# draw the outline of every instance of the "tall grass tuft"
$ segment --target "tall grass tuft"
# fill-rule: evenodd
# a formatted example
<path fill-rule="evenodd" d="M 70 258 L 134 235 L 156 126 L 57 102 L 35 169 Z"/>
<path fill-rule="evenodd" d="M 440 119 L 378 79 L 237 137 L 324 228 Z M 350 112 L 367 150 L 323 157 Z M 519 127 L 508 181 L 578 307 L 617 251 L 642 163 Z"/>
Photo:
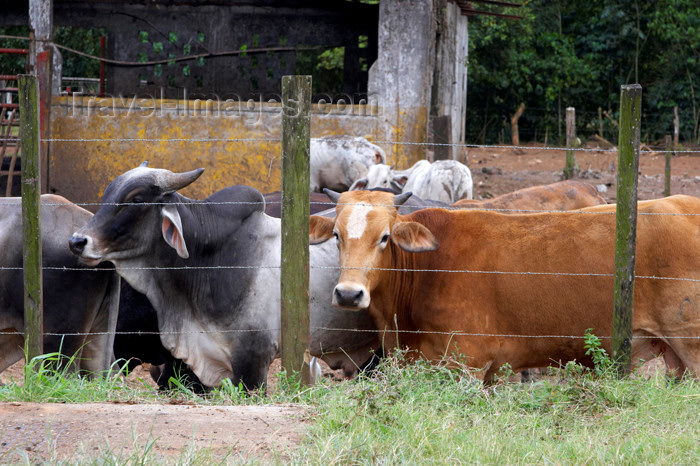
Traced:
<path fill-rule="evenodd" d="M 681 464 L 696 463 L 700 455 L 700 411 L 699 407 L 700 385 L 693 379 L 672 380 L 660 375 L 651 378 L 635 377 L 619 380 L 603 358 L 593 370 L 572 362 L 560 369 L 551 369 L 549 374 L 532 383 L 512 383 L 506 381 L 512 371 L 505 367 L 503 376 L 494 385 L 484 386 L 469 369 L 462 367 L 456 369 L 421 361 L 409 364 L 400 355 L 384 360 L 376 374 L 323 389 L 316 399 L 317 415 L 303 447 L 292 454 L 293 462 L 333 464 L 460 463 L 666 463 Z"/>

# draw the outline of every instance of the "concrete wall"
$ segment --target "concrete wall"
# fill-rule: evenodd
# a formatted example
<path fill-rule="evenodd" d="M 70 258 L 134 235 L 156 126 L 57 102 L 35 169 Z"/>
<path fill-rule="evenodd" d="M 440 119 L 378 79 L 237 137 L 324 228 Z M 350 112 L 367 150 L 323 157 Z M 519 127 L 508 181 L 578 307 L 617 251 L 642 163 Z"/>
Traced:
<path fill-rule="evenodd" d="M 432 142 L 441 143 L 456 144 L 465 142 L 465 127 L 467 87 L 467 66 L 468 40 L 467 17 L 463 16 L 457 4 L 443 0 L 435 0 L 437 8 L 436 15 L 437 24 L 436 53 L 431 101 L 431 124 Z M 434 159 L 460 159 L 461 147 L 452 146 L 434 146 Z"/>
<path fill-rule="evenodd" d="M 203 198 L 224 187 L 235 184 L 248 184 L 266 193 L 280 189 L 281 116 L 279 103 L 230 102 L 209 102 L 207 111 L 202 110 L 206 102 L 159 99 L 104 99 L 73 96 L 54 98 L 52 138 L 70 140 L 51 142 L 49 162 L 49 192 L 60 194 L 77 203 L 97 203 L 109 182 L 120 174 L 148 159 L 149 165 L 181 172 L 203 167 L 207 170 L 196 183 L 182 192 L 192 198 Z M 364 105 L 347 106 L 314 104 L 312 112 L 311 137 L 338 134 L 358 135 L 377 140 L 378 108 Z M 382 144 L 392 162 L 391 147 Z M 143 139 L 157 139 L 161 142 L 139 141 Z M 228 139 L 245 139 L 249 141 L 222 141 Z M 102 138 L 107 141 L 89 141 Z"/>
<path fill-rule="evenodd" d="M 287 45 L 325 43 L 329 40 L 356 45 L 358 30 L 367 33 L 371 50 L 376 37 L 377 58 L 369 71 L 367 98 L 371 104 L 327 107 L 315 104 L 312 116 L 312 136 L 349 134 L 365 136 L 381 144 L 389 156 L 389 162 L 403 170 L 433 151 L 423 143 L 437 142 L 458 143 L 464 141 L 466 82 L 467 21 L 456 4 L 448 0 L 384 0 L 377 6 L 334 3 L 332 9 L 318 0 L 295 0 L 282 7 L 271 0 L 260 8 L 246 0 L 233 0 L 228 8 L 192 1 L 173 6 L 165 0 L 121 2 L 118 8 L 107 0 L 69 2 L 58 0 L 56 17 L 84 26 L 96 18 L 109 18 L 108 27 L 113 36 L 111 56 L 124 59 L 137 51 L 149 60 L 166 53 L 187 54 L 176 49 L 184 42 L 191 43 L 190 54 L 203 49 L 223 50 L 244 40 L 251 46 L 279 45 L 284 36 Z M 279 190 L 280 115 L 279 104 L 244 100 L 253 90 L 235 69 L 228 65 L 213 65 L 214 74 L 193 85 L 192 76 L 166 83 L 148 77 L 144 88 L 136 90 L 141 99 L 119 89 L 140 80 L 134 69 L 112 70 L 107 91 L 115 96 L 105 99 L 66 97 L 53 99 L 51 129 L 53 139 L 76 139 L 52 142 L 45 163 L 47 191 L 61 194 L 76 202 L 97 202 L 107 184 L 118 175 L 148 159 L 151 165 L 183 171 L 198 167 L 208 168 L 206 173 L 187 194 L 200 198 L 230 184 L 249 184 L 263 191 Z M 265 87 L 264 98 L 277 94 L 274 81 L 294 68 L 279 55 L 258 58 L 258 67 L 274 68 Z M 216 108 L 196 113 L 193 92 L 199 92 L 201 101 L 212 98 Z M 142 30 L 148 32 L 148 39 L 133 50 L 119 47 L 135 40 Z M 162 35 L 163 49 L 155 52 L 153 34 Z M 456 149 L 450 149 L 440 157 L 457 158 Z M 171 44 L 165 36 L 177 29 L 177 39 Z M 82 141 L 86 139 L 118 139 L 122 141 Z M 184 25 L 179 20 L 185 13 L 189 19 Z M 180 100 L 167 99 L 174 91 Z M 231 139 L 253 139 L 257 141 L 227 141 Z M 357 68 L 350 72 L 357 80 Z"/>
<path fill-rule="evenodd" d="M 394 142 L 393 152 L 396 156 L 397 165 L 401 167 L 410 166 L 413 162 L 425 158 L 427 147 L 419 145 L 402 145 L 401 142 L 423 143 L 427 142 L 428 122 L 435 48 L 435 12 L 432 0 L 383 0 L 379 6 L 378 58 L 369 71 L 368 99 L 376 98 L 382 110 L 378 129 L 382 139 Z"/>

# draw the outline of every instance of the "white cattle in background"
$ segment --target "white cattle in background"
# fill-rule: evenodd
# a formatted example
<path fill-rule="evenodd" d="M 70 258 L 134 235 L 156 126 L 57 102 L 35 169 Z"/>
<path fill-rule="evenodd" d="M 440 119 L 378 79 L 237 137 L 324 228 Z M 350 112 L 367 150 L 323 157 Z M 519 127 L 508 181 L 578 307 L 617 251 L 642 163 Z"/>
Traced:
<path fill-rule="evenodd" d="M 364 138 L 339 135 L 341 136 L 327 136 L 319 138 L 312 138 L 310 144 L 310 191 L 321 192 L 324 187 L 339 192 L 348 190 L 354 180 L 365 177 L 370 167 L 386 163 L 386 155 L 383 149 Z"/>
<path fill-rule="evenodd" d="M 461 199 L 473 199 L 473 183 L 470 170 L 463 164 L 454 160 L 439 160 L 432 163 L 425 160 L 421 160 L 408 169 L 399 171 L 393 170 L 390 166 L 382 164 L 370 167 L 366 177 L 356 180 L 349 190 L 356 190 L 378 188 L 388 188 L 400 192 L 411 192 L 421 198 L 440 201 L 451 204 Z"/>

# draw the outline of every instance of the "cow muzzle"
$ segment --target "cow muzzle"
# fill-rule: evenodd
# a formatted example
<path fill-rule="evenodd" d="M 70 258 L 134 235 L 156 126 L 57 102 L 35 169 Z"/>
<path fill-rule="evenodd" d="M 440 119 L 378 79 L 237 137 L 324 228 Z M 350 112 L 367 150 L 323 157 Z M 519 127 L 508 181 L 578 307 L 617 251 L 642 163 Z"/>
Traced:
<path fill-rule="evenodd" d="M 82 236 L 78 235 L 73 235 L 69 240 L 69 246 L 71 251 L 75 254 L 79 256 L 83 253 L 84 249 L 88 242 L 88 239 Z"/>
<path fill-rule="evenodd" d="M 91 243 L 90 238 L 79 234 L 74 234 L 69 240 L 69 247 L 72 252 L 79 257 L 80 261 L 89 266 L 94 266 L 101 262 L 101 257 L 97 257 L 93 254 L 91 254 Z"/>
<path fill-rule="evenodd" d="M 351 284 L 338 284 L 334 290 L 332 303 L 336 306 L 351 310 L 357 310 L 366 309 L 370 303 L 370 295 L 366 288 L 362 285 L 350 283 Z"/>

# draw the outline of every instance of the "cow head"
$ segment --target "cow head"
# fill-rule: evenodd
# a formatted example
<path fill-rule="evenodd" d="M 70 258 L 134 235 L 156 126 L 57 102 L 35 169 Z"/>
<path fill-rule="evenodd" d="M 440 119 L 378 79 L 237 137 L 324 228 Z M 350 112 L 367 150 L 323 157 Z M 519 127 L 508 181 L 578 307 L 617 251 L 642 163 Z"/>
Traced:
<path fill-rule="evenodd" d="M 310 217 L 310 244 L 317 244 L 335 237 L 339 251 L 341 274 L 333 293 L 333 304 L 343 308 L 357 310 L 369 308 L 372 293 L 382 281 L 385 269 L 392 267 L 396 247 L 408 252 L 430 251 L 437 249 L 438 244 L 433 234 L 424 226 L 416 222 L 408 221 L 402 216 L 398 215 L 398 207 L 410 197 L 411 193 L 396 195 L 379 191 L 370 192 L 362 191 L 352 191 L 341 194 L 326 190 L 326 194 L 337 204 L 335 218 L 314 216 Z"/>
<path fill-rule="evenodd" d="M 378 164 L 369 167 L 366 177 L 356 180 L 349 189 L 350 191 L 359 190 L 369 190 L 375 188 L 380 188 L 391 189 L 397 192 L 401 192 L 406 182 L 408 177 L 401 172 L 395 172 L 392 165 Z"/>
<path fill-rule="evenodd" d="M 160 223 L 163 238 L 183 259 L 189 256 L 182 232 L 182 224 L 175 200 L 176 191 L 195 181 L 202 174 L 203 168 L 184 173 L 174 173 L 168 170 L 148 168 L 145 162 L 138 167 L 119 176 L 107 187 L 102 198 L 102 205 L 93 218 L 70 238 L 69 243 L 70 249 L 86 264 L 95 265 L 103 261 L 115 261 L 133 258 L 151 252 L 151 242 L 144 235 L 149 235 L 153 228 L 145 227 L 155 221 Z"/>

